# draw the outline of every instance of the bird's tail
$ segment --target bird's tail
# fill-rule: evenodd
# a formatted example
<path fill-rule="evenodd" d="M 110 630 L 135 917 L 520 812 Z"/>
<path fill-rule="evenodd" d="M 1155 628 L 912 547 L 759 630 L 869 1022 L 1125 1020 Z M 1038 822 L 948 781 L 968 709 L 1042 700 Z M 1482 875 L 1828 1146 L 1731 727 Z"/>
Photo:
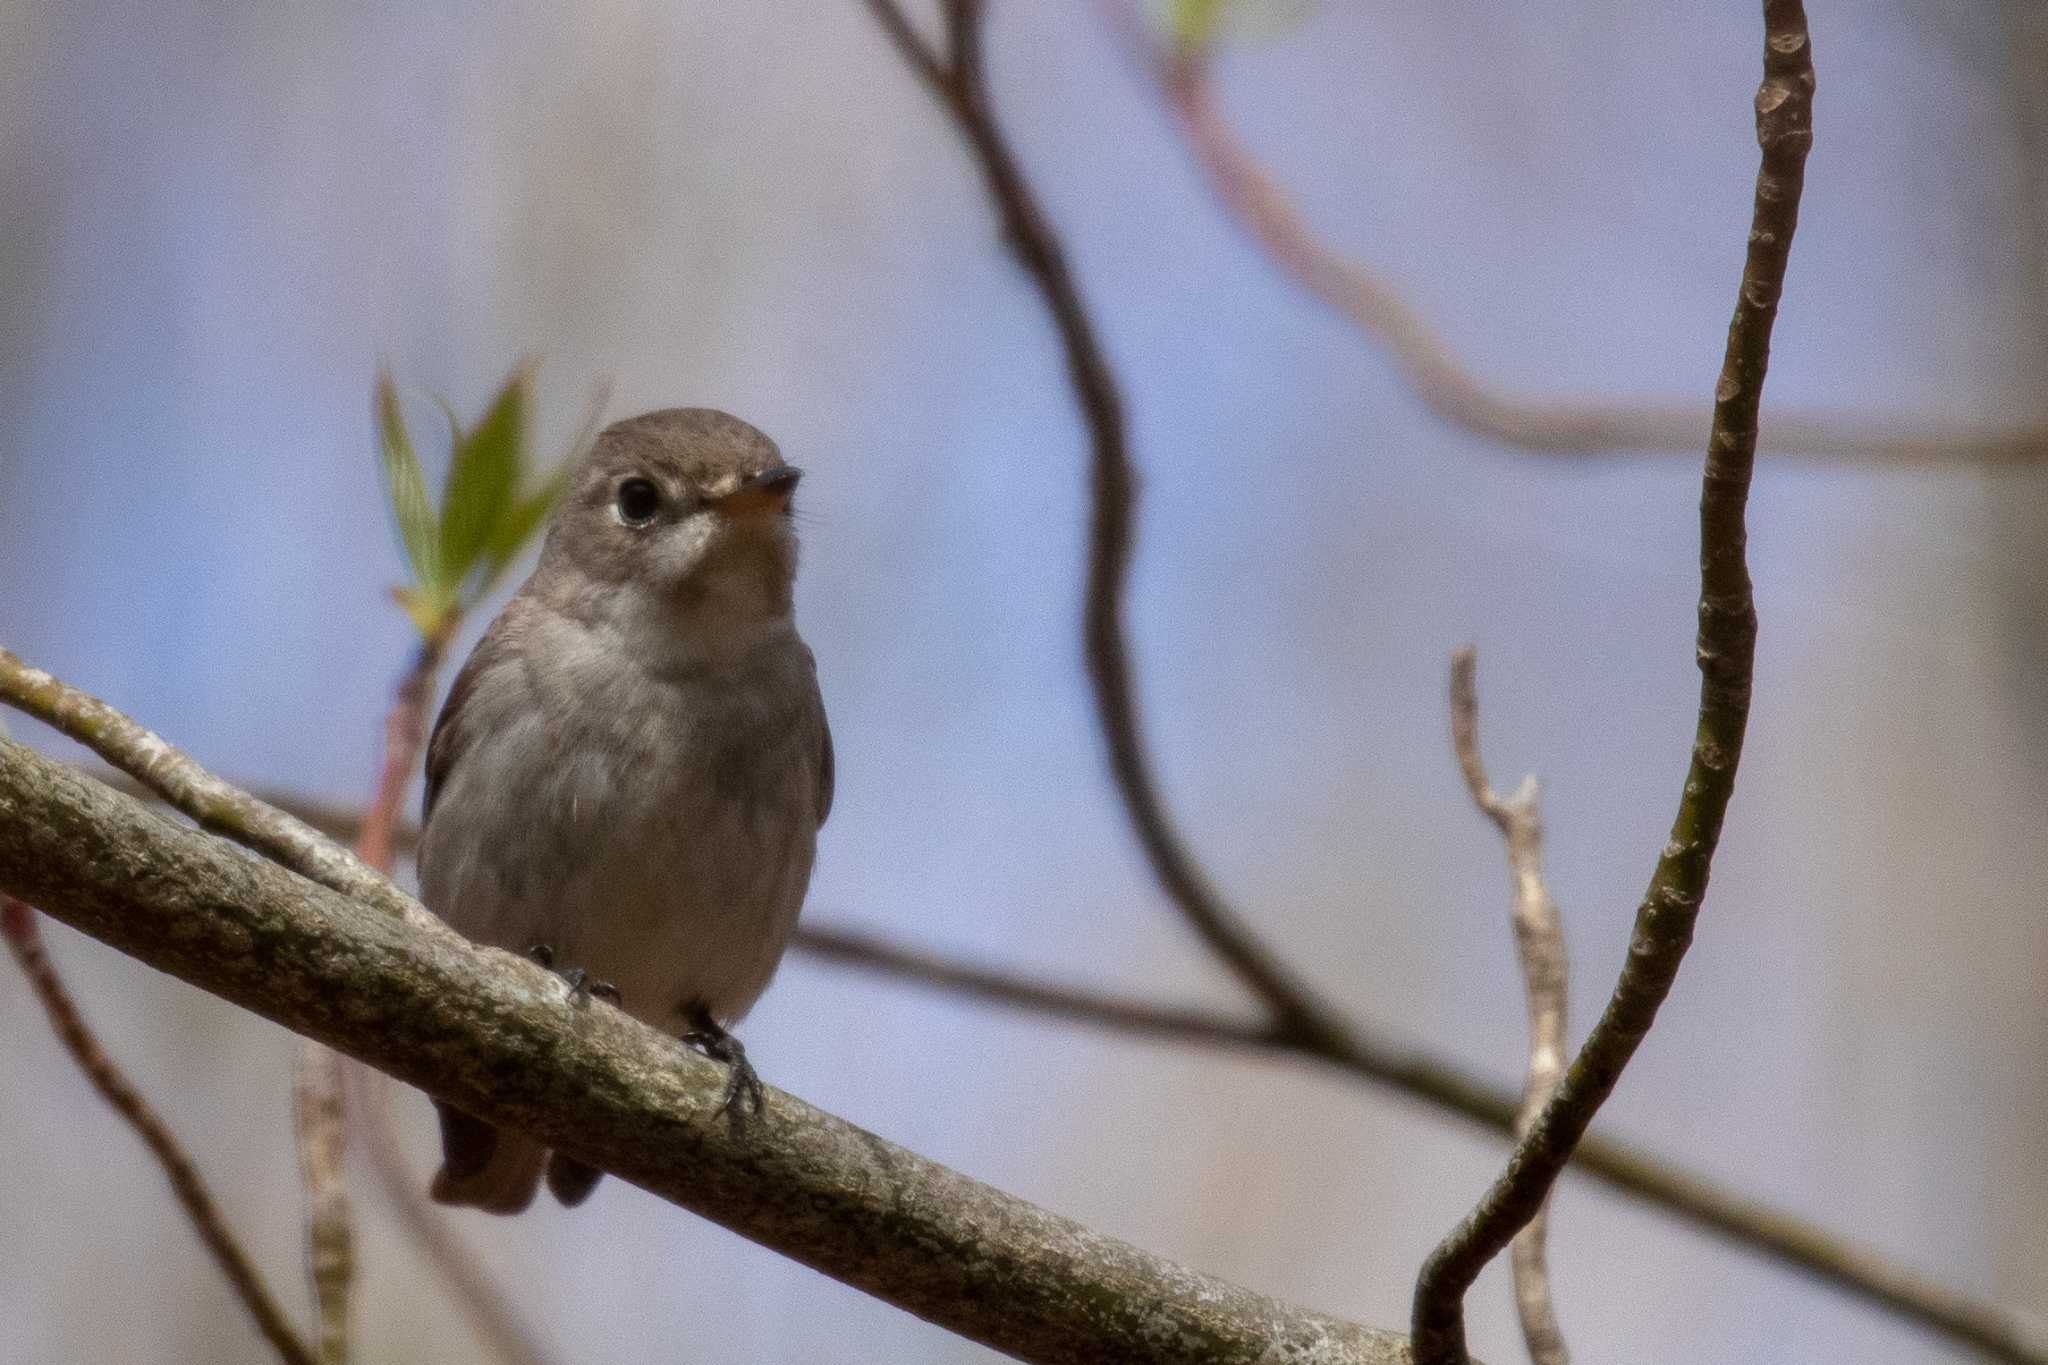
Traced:
<path fill-rule="evenodd" d="M 443 1204 L 476 1208 L 495 1214 L 508 1215 L 522 1212 L 533 1200 L 548 1161 L 548 1149 L 526 1135 L 498 1128 L 439 1101 L 445 1159 L 430 1188 L 432 1199 Z"/>

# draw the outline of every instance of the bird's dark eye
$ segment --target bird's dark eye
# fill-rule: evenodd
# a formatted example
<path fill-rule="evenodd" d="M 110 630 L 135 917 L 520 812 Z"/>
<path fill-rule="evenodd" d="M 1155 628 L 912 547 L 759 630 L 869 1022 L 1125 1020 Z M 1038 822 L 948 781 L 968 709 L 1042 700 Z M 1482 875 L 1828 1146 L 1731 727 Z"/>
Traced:
<path fill-rule="evenodd" d="M 661 494 L 656 485 L 648 479 L 635 477 L 624 480 L 617 489 L 616 504 L 621 520 L 631 526 L 645 526 L 653 520 L 661 507 Z"/>

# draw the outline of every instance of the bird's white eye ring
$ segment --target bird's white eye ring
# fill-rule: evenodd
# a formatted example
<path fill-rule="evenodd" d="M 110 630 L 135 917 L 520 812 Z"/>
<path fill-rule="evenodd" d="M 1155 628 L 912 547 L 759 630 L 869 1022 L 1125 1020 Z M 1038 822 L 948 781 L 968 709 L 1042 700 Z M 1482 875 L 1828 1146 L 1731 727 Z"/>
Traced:
<path fill-rule="evenodd" d="M 617 489 L 615 505 L 620 521 L 629 527 L 643 527 L 651 523 L 659 512 L 662 500 L 659 488 L 650 480 L 639 476 L 622 480 Z"/>

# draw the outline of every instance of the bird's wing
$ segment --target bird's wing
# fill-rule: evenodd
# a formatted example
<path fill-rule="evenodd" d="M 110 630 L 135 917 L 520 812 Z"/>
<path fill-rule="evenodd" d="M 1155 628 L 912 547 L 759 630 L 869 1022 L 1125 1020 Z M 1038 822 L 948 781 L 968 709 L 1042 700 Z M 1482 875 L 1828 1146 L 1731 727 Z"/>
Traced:
<path fill-rule="evenodd" d="M 465 723 L 466 705 L 482 676 L 500 662 L 520 628 L 522 598 L 515 597 L 491 624 L 456 675 L 428 740 L 426 760 L 423 817 L 430 817 L 443 782 L 476 734 L 476 723 Z"/>
<path fill-rule="evenodd" d="M 817 823 L 821 828 L 829 816 L 833 802 L 835 781 L 835 760 L 833 743 L 821 696 L 814 686 L 812 693 L 812 702 L 815 712 L 818 739 L 817 774 Z"/>

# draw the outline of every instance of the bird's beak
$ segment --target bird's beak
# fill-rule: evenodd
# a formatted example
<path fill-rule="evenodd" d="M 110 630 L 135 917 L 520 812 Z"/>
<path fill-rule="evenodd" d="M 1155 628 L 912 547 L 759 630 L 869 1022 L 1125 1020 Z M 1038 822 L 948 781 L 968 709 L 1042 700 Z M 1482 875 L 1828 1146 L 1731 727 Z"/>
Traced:
<path fill-rule="evenodd" d="M 720 511 L 730 516 L 756 515 L 781 511 L 786 505 L 803 472 L 795 466 L 781 465 L 750 476 L 730 493 L 718 499 L 716 505 Z"/>

